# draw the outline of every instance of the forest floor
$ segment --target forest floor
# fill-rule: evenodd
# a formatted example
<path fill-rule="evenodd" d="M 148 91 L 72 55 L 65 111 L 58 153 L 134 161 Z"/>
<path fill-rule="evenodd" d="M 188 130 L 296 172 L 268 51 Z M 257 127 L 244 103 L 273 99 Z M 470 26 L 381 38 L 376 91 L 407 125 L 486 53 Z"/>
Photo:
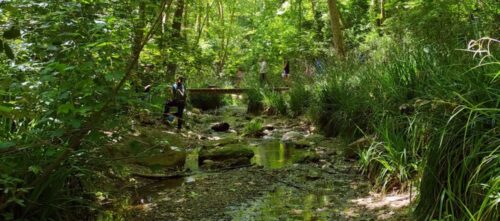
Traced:
<path fill-rule="evenodd" d="M 199 111 L 187 112 L 189 128 L 178 133 L 171 127 L 155 124 L 136 128 L 138 132 L 130 137 L 141 138 L 140 143 L 165 143 L 168 139 L 168 149 L 158 149 L 158 145 L 150 144 L 149 155 L 139 160 L 127 161 L 130 174 L 176 174 L 181 176 L 167 179 L 155 177 L 153 179 L 135 176 L 126 181 L 135 183 L 124 189 L 130 193 L 132 206 L 127 207 L 127 219 L 134 220 L 411 220 L 409 216 L 410 193 L 377 194 L 370 191 L 370 184 L 365 175 L 361 174 L 355 162 L 345 157 L 346 144 L 337 139 L 327 138 L 317 134 L 313 126 L 304 118 L 293 119 L 273 116 L 261 116 L 265 130 L 256 137 L 243 136 L 243 130 L 253 117 L 246 114 L 244 107 L 227 107 L 207 113 Z M 224 132 L 214 132 L 210 126 L 222 122 L 228 122 L 231 130 Z M 246 152 L 249 149 L 254 153 L 249 156 Z M 205 153 L 217 153 L 209 156 Z"/>

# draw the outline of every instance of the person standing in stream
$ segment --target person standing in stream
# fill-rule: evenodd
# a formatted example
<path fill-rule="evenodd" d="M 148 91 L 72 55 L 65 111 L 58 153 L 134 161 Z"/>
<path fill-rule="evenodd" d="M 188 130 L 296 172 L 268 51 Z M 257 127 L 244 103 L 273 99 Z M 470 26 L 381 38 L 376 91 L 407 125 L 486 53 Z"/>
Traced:
<path fill-rule="evenodd" d="M 173 96 L 172 100 L 168 100 L 165 104 L 163 115 L 165 119 L 168 123 L 169 119 L 170 113 L 170 107 L 174 106 L 177 107 L 177 113 L 174 115 L 178 117 L 177 128 L 179 131 L 182 127 L 183 119 L 183 114 L 186 102 L 187 94 L 186 95 L 186 90 L 184 84 L 185 78 L 181 76 L 180 76 L 172 86 L 172 92 Z"/>

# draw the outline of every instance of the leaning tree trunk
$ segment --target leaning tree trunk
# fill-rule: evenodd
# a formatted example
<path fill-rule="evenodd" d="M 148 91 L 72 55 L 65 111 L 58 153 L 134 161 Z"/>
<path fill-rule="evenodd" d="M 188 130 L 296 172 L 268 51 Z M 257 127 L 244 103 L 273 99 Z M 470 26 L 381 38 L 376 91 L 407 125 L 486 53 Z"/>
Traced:
<path fill-rule="evenodd" d="M 340 13 L 338 9 L 336 3 L 338 2 L 335 0 L 328 0 L 328 6 L 330 14 L 331 26 L 333 37 L 333 42 L 337 52 L 340 57 L 343 58 L 345 57 L 345 49 L 342 34 L 340 18 Z"/>

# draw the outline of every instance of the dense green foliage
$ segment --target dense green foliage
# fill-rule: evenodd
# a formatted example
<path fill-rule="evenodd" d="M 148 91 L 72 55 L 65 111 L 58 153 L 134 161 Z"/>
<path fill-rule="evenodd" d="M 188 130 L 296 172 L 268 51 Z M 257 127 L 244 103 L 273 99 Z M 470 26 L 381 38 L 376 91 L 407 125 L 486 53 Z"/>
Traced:
<path fill-rule="evenodd" d="M 359 150 L 359 163 L 378 191 L 407 191 L 418 185 L 419 195 L 415 213 L 418 220 L 495 220 L 499 217 L 500 187 L 500 103 L 499 40 L 500 5 L 494 0 L 456 0 L 438 1 L 416 0 L 336 0 L 340 13 L 347 54 L 344 58 L 334 55 L 327 2 L 319 0 L 259 1 L 186 0 L 96 1 L 51 1 L 11 0 L 0 3 L 0 220 L 69 220 L 102 217 L 103 206 L 95 202 L 104 176 L 119 174 L 119 167 L 113 164 L 105 146 L 118 140 L 145 117 L 158 120 L 175 75 L 186 75 L 188 87 L 214 86 L 227 87 L 239 86 L 252 89 L 245 96 L 249 112 L 290 116 L 307 115 L 322 133 L 352 141 L 364 136 L 370 137 L 370 145 Z M 222 97 L 201 95 L 190 97 L 190 105 L 204 109 L 217 108 L 229 102 Z M 258 62 L 264 58 L 269 64 L 267 82 L 259 82 Z M 291 79 L 284 81 L 280 77 L 285 59 L 291 62 Z M 244 129 L 250 135 L 262 130 L 262 121 L 255 120 Z M 290 91 L 283 93 L 273 91 L 273 87 L 290 85 Z M 237 78 L 238 67 L 244 74 L 243 80 Z M 145 85 L 153 85 L 149 93 L 144 92 Z"/>

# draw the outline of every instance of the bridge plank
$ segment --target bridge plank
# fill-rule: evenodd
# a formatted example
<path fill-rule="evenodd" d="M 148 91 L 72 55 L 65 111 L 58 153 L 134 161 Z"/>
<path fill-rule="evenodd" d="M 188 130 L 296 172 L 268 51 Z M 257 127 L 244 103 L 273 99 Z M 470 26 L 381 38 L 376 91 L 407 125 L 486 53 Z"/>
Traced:
<path fill-rule="evenodd" d="M 190 88 L 188 89 L 187 89 L 189 93 L 198 94 L 196 93 L 216 94 L 240 94 L 245 93 L 249 90 L 251 89 L 247 88 Z M 289 89 L 288 87 L 278 87 L 276 88 L 272 88 L 273 91 L 278 91 L 278 92 L 290 90 Z"/>

